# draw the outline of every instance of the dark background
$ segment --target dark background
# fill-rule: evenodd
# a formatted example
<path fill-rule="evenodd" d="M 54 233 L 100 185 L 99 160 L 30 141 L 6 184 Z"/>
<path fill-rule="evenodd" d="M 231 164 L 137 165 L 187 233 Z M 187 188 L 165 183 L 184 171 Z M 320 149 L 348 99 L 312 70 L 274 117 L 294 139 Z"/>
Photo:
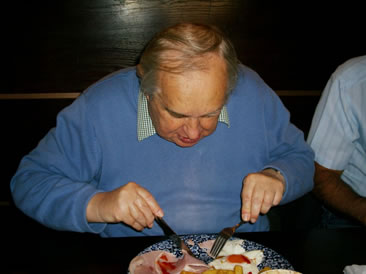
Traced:
<path fill-rule="evenodd" d="M 3 1 L 0 15 L 2 28 L 1 57 L 2 72 L 0 90 L 1 147 L 0 208 L 1 218 L 6 221 L 31 222 L 13 207 L 9 189 L 9 182 L 22 156 L 31 150 L 54 124 L 57 112 L 72 102 L 76 94 L 107 74 L 124 67 L 135 65 L 144 46 L 154 33 L 168 26 L 179 22 L 190 21 L 214 24 L 220 27 L 233 41 L 241 61 L 258 72 L 267 83 L 277 92 L 292 115 L 292 122 L 307 134 L 313 113 L 320 94 L 331 74 L 339 64 L 352 57 L 366 54 L 364 10 L 361 6 L 362 1 L 279 1 L 253 0 L 209 1 L 187 0 L 63 0 L 55 1 L 33 0 Z"/>
<path fill-rule="evenodd" d="M 240 60 L 257 71 L 274 90 L 321 90 L 335 67 L 350 57 L 365 54 L 365 44 L 364 39 L 365 23 L 361 1 L 317 1 L 313 0 L 301 1 L 237 0 L 225 1 L 213 0 L 209 1 L 189 0 L 64 0 L 60 1 L 38 0 L 31 1 L 19 0 L 5 2 L 2 11 L 2 25 L 7 35 L 1 44 L 9 49 L 3 51 L 7 60 L 0 92 L 71 92 L 80 91 L 101 77 L 120 68 L 136 64 L 140 53 L 146 43 L 156 31 L 178 22 L 189 21 L 216 24 L 231 38 L 237 49 Z"/>

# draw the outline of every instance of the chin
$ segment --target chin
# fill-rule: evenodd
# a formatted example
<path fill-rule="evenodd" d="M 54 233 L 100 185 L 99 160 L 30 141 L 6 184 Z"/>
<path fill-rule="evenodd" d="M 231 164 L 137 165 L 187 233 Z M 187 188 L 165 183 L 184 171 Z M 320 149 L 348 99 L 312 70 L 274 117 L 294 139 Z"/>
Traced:
<path fill-rule="evenodd" d="M 192 142 L 182 140 L 178 137 L 174 136 L 169 138 L 168 136 L 162 137 L 164 136 L 160 135 L 159 136 L 167 141 L 171 142 L 182 148 L 191 147 L 195 145 L 201 141 L 203 137 L 201 137 L 196 140 L 195 140 Z"/>
<path fill-rule="evenodd" d="M 198 142 L 198 141 L 194 143 L 189 143 L 177 142 L 173 142 L 178 146 L 184 148 L 191 147 L 197 144 Z"/>

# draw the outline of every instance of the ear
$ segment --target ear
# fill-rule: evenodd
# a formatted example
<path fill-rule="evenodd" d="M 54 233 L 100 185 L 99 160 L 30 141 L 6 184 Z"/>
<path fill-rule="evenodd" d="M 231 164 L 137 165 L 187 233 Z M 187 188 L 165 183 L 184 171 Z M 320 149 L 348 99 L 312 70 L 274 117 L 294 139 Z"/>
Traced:
<path fill-rule="evenodd" d="M 136 67 L 136 69 L 138 77 L 141 77 L 139 78 L 143 77 L 143 69 L 141 64 L 138 64 Z"/>

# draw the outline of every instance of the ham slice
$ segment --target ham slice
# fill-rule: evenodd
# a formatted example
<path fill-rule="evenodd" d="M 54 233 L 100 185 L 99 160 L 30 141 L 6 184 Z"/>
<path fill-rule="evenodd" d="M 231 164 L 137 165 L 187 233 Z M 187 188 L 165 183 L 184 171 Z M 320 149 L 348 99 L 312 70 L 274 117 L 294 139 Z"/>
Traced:
<path fill-rule="evenodd" d="M 181 258 L 177 258 L 174 254 L 164 251 L 153 251 L 137 256 L 130 262 L 129 269 L 130 274 L 145 274 L 149 273 L 154 274 L 179 274 L 182 270 L 189 271 L 195 273 L 201 273 L 210 268 L 207 264 L 200 260 L 191 256 L 185 251 L 183 249 L 183 255 Z"/>
<path fill-rule="evenodd" d="M 212 257 L 213 257 L 210 252 L 211 249 L 214 243 L 215 239 L 211 239 L 213 240 L 208 240 L 198 244 L 201 249 L 205 250 L 208 255 Z"/>

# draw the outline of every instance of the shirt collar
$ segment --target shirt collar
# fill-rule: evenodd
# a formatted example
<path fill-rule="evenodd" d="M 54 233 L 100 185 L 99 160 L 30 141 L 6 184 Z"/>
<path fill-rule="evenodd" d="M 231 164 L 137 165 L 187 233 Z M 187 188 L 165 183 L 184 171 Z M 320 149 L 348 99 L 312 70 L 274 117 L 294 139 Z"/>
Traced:
<path fill-rule="evenodd" d="M 138 141 L 141 141 L 157 133 L 154 127 L 151 119 L 149 115 L 148 108 L 147 98 L 146 97 L 140 89 L 138 97 L 138 102 L 137 125 L 137 133 Z M 230 127 L 230 123 L 226 105 L 222 109 L 218 119 L 219 122 L 223 122 L 224 123 L 229 127 Z"/>

